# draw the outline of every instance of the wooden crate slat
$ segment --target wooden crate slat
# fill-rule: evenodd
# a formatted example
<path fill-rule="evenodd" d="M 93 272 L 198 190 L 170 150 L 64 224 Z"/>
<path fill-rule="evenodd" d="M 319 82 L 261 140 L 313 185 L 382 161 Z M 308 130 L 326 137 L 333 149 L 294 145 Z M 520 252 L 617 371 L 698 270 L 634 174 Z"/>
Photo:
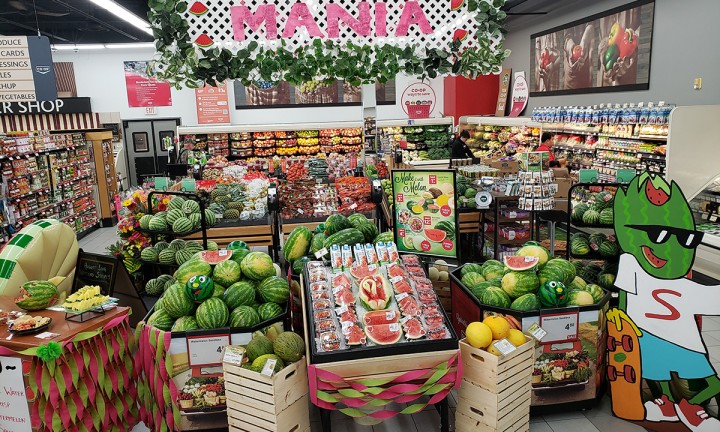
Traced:
<path fill-rule="evenodd" d="M 226 389 L 231 393 L 228 398 L 240 402 L 250 405 L 262 406 L 264 403 L 266 410 L 268 407 L 274 409 L 274 403 L 275 399 L 273 395 L 254 390 L 248 387 L 235 384 L 234 383 L 226 382 Z"/>
<path fill-rule="evenodd" d="M 528 416 L 531 402 L 530 398 L 520 398 L 513 403 L 511 412 L 500 420 L 498 424 L 498 430 L 507 430 L 511 429 L 514 423 L 521 418 Z"/>
<path fill-rule="evenodd" d="M 532 363 L 534 350 L 534 341 L 529 341 L 512 353 L 502 358 L 483 350 L 472 347 L 465 342 L 461 341 L 461 352 L 463 364 L 463 373 L 465 378 L 489 390 L 497 392 L 501 391 L 504 386 L 503 381 L 515 375 L 524 368 L 530 366 L 525 363 Z"/>
<path fill-rule="evenodd" d="M 228 398 L 232 398 L 243 404 L 254 406 L 261 410 L 276 414 L 284 410 L 293 403 L 308 394 L 307 368 L 304 361 L 298 361 L 286 367 L 272 377 L 267 376 L 230 364 L 225 363 L 224 368 L 226 384 L 226 389 L 230 391 Z"/>
<path fill-rule="evenodd" d="M 228 422 L 230 426 L 235 427 L 248 432 L 298 432 L 305 431 L 310 428 L 309 417 L 309 399 L 307 394 L 292 404 L 285 410 L 276 415 L 267 416 L 269 415 L 261 411 L 252 410 L 252 407 L 245 406 L 236 403 L 228 404 Z"/>
<path fill-rule="evenodd" d="M 445 350 L 447 351 L 432 352 L 413 354 L 411 363 L 408 360 L 408 355 L 403 355 L 389 356 L 374 358 L 336 362 L 318 365 L 319 368 L 343 377 L 347 380 L 361 379 L 370 376 L 374 378 L 378 375 L 387 374 L 398 376 L 406 372 L 413 370 L 431 368 L 444 361 L 448 361 L 451 357 L 457 353 L 457 350 Z"/>
<path fill-rule="evenodd" d="M 269 386 L 272 386 L 273 382 L 272 378 L 244 368 L 228 363 L 223 363 L 223 368 L 225 373 L 241 377 L 241 378 L 248 379 L 262 383 Z"/>
<path fill-rule="evenodd" d="M 471 382 L 464 379 L 458 391 L 458 397 L 466 399 L 473 404 L 484 406 L 502 407 L 515 398 L 514 394 L 519 390 L 527 388 L 528 396 L 530 395 L 530 377 L 525 375 L 520 375 L 520 378 L 515 380 L 515 383 L 499 393 L 494 392 L 475 385 Z"/>

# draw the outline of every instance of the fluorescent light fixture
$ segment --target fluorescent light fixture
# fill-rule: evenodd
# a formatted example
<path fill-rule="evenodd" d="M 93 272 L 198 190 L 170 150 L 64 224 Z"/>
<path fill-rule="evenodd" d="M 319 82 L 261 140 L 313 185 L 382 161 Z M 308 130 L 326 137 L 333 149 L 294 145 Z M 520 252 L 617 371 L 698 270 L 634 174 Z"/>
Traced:
<path fill-rule="evenodd" d="M 153 33 L 148 22 L 134 14 L 112 0 L 88 0 L 91 2 L 113 14 L 148 34 L 152 35 Z"/>
<path fill-rule="evenodd" d="M 63 44 L 59 45 L 52 45 L 52 50 L 62 51 L 93 50 L 97 50 L 104 49 L 106 45 L 100 44 L 78 44 L 80 45 L 72 44 Z"/>
<path fill-rule="evenodd" d="M 150 42 L 145 43 L 123 43 L 109 44 L 105 44 L 105 47 L 111 49 L 132 49 L 151 48 L 155 47 L 154 43 Z"/>

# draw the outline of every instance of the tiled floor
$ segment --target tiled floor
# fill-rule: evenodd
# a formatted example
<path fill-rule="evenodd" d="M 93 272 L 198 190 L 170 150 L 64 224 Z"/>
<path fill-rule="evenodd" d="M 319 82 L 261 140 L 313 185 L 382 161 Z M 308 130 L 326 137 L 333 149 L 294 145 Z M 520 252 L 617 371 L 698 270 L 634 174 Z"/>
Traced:
<path fill-rule="evenodd" d="M 530 432 L 643 432 L 643 428 L 625 421 L 612 417 L 610 409 L 610 401 L 606 396 L 595 409 L 584 411 L 573 411 L 565 413 L 531 417 Z M 361 426 L 338 412 L 332 414 L 332 432 L 420 432 L 439 431 L 440 416 L 431 406 L 426 409 L 411 416 L 401 415 L 374 426 Z M 720 372 L 720 317 L 703 317 L 703 336 L 716 371 Z M 80 241 L 80 247 L 89 252 L 104 253 L 107 246 L 117 240 L 115 228 L 104 228 L 91 233 Z M 311 412 L 312 432 L 321 432 L 321 427 L 317 410 L 312 408 Z M 452 393 L 450 397 L 451 415 L 451 429 L 454 425 L 455 397 Z M 141 423 L 132 432 L 144 432 L 149 430 Z M 713 402 L 709 411 L 717 416 L 717 405 Z"/>

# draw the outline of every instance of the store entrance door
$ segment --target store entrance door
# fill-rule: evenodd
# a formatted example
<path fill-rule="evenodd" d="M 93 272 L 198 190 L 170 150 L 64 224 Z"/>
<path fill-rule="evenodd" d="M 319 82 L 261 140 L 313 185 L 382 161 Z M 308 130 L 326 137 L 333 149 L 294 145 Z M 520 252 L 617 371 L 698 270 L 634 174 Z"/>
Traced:
<path fill-rule="evenodd" d="M 140 186 L 146 177 L 165 176 L 168 158 L 167 141 L 163 138 L 169 138 L 174 141 L 180 121 L 178 117 L 168 119 L 138 120 L 128 120 L 123 122 L 126 151 L 130 186 Z"/>

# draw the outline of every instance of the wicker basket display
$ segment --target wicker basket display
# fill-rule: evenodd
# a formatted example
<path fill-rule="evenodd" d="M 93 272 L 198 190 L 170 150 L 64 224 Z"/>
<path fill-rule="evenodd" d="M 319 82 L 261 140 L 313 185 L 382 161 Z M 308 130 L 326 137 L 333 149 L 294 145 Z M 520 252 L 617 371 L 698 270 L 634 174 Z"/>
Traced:
<path fill-rule="evenodd" d="M 296 104 L 321 104 L 338 103 L 338 87 L 336 83 L 329 85 L 322 85 L 309 92 L 302 92 L 300 86 L 295 86 L 295 100 Z"/>
<path fill-rule="evenodd" d="M 290 104 L 289 83 L 282 81 L 273 87 L 267 88 L 260 88 L 253 84 L 245 88 L 247 104 L 250 105 L 283 105 Z"/>

